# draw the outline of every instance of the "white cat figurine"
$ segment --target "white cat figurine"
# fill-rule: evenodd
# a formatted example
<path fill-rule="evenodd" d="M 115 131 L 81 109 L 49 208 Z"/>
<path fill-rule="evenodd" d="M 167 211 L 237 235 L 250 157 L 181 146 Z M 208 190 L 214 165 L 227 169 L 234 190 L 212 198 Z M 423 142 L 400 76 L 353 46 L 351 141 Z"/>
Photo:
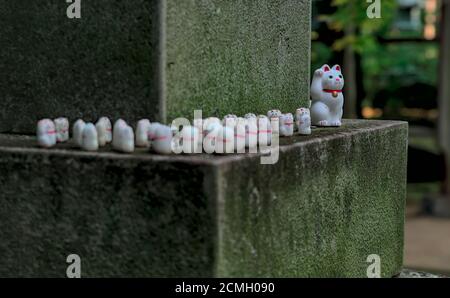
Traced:
<path fill-rule="evenodd" d="M 56 130 L 55 125 L 53 121 L 49 119 L 43 119 L 38 122 L 37 127 L 37 138 L 39 146 L 46 148 L 49 148 L 55 145 L 57 141 L 56 134 Z"/>
<path fill-rule="evenodd" d="M 65 142 L 69 140 L 69 121 L 68 119 L 63 117 L 58 117 L 60 118 L 54 119 L 54 122 L 56 130 L 56 136 L 57 142 Z"/>
<path fill-rule="evenodd" d="M 143 119 L 138 121 L 136 128 L 135 141 L 135 145 L 138 147 L 148 148 L 150 147 L 150 143 L 148 133 L 151 126 L 151 122 L 147 119 Z"/>
<path fill-rule="evenodd" d="M 342 93 L 342 90 L 344 86 L 344 79 L 339 65 L 336 65 L 331 68 L 327 65 L 325 65 L 315 71 L 311 87 L 311 100 L 312 98 L 311 114 L 312 124 L 316 126 L 332 126 L 337 127 L 341 126 L 343 110 L 344 97 Z"/>
<path fill-rule="evenodd" d="M 279 110 L 276 109 L 268 111 L 267 116 L 269 119 L 273 118 L 277 117 L 275 118 L 280 118 L 282 116 L 282 112 Z"/>
<path fill-rule="evenodd" d="M 280 136 L 285 136 L 285 137 L 289 136 L 293 136 L 294 130 L 294 119 L 292 114 L 290 113 L 285 114 L 281 115 L 280 119 L 279 128 L 280 126 L 279 132 L 280 130 Z"/>
<path fill-rule="evenodd" d="M 154 132 L 152 128 L 152 133 L 154 133 L 152 140 L 152 147 L 153 151 L 159 154 L 170 154 L 173 152 L 172 147 L 173 142 L 172 141 L 173 137 L 173 133 L 171 127 L 165 125 L 159 124 L 154 127 Z"/>
<path fill-rule="evenodd" d="M 184 126 L 180 133 L 181 135 L 182 145 L 181 143 L 183 153 L 188 154 L 196 153 L 200 151 L 199 142 L 200 136 L 199 129 L 193 126 Z"/>
<path fill-rule="evenodd" d="M 203 131 L 204 135 L 203 140 L 203 148 L 206 153 L 211 154 L 215 152 L 216 148 L 216 144 L 219 132 L 222 130 L 222 126 L 220 120 L 218 121 L 214 118 L 208 118 L 204 123 L 204 127 Z"/>
<path fill-rule="evenodd" d="M 75 145 L 79 147 L 83 146 L 82 145 L 82 133 L 86 124 L 82 119 L 78 119 L 75 123 L 73 127 L 73 133 L 72 133 Z"/>
<path fill-rule="evenodd" d="M 255 119 L 257 118 L 256 114 L 252 113 L 248 113 L 243 117 L 246 119 Z"/>
<path fill-rule="evenodd" d="M 215 153 L 221 154 L 226 153 L 226 154 L 233 153 L 234 149 L 234 129 L 233 127 L 225 126 L 219 126 L 217 132 L 217 136 L 215 144 Z"/>
<path fill-rule="evenodd" d="M 275 134 L 279 134 L 280 132 L 280 119 L 282 115 L 283 115 L 281 111 L 277 109 L 272 110 L 268 111 L 267 116 L 268 118 L 272 123 L 277 122 L 279 123 L 274 123 L 276 124 L 272 126 L 274 135 Z"/>
<path fill-rule="evenodd" d="M 124 120 L 120 119 L 115 122 L 113 130 L 113 137 L 112 144 L 113 148 L 117 151 L 126 153 L 130 153 L 134 152 L 135 147 L 134 136 L 134 132 L 132 128 Z"/>
<path fill-rule="evenodd" d="M 259 115 L 257 118 L 258 132 L 258 143 L 260 147 L 266 147 L 271 145 L 272 135 L 272 126 L 270 121 L 268 117 L 263 115 Z"/>
<path fill-rule="evenodd" d="M 310 135 L 311 133 L 311 123 L 310 110 L 307 108 L 300 108 L 296 110 L 296 115 L 295 119 L 298 132 L 301 135 Z"/>
<path fill-rule="evenodd" d="M 97 151 L 99 147 L 97 130 L 94 124 L 90 123 L 87 123 L 84 127 L 83 131 L 82 132 L 82 141 L 81 148 L 86 151 Z"/>
<path fill-rule="evenodd" d="M 236 124 L 234 128 L 234 149 L 236 153 L 243 153 L 245 152 L 246 142 L 246 137 L 247 137 L 246 133 L 247 123 L 247 119 L 239 117 L 238 117 L 236 121 Z"/>
<path fill-rule="evenodd" d="M 238 118 L 236 115 L 232 114 L 227 114 L 223 119 L 222 124 L 223 126 L 227 126 L 231 128 L 235 126 Z"/>
<path fill-rule="evenodd" d="M 245 142 L 246 148 L 252 149 L 257 148 L 258 144 L 258 127 L 257 120 L 256 116 L 252 116 L 248 118 L 246 118 L 246 138 Z"/>
<path fill-rule="evenodd" d="M 112 141 L 112 125 L 110 120 L 106 117 L 102 117 L 97 121 L 96 126 L 96 127 L 98 138 L 98 142 L 100 147 L 104 146 Z"/>

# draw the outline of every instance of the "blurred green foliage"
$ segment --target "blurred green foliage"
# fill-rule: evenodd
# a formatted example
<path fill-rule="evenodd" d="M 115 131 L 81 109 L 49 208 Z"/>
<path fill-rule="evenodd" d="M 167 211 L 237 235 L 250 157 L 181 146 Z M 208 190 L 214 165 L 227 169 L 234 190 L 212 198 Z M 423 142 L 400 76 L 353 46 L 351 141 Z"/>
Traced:
<path fill-rule="evenodd" d="M 344 0 L 333 0 L 330 5 L 336 7 L 336 13 L 329 15 L 320 14 L 315 16 L 319 21 L 326 23 L 329 29 L 338 32 L 342 32 L 350 26 L 354 26 L 356 30 L 355 34 L 347 34 L 343 37 L 335 41 L 331 49 L 320 43 L 320 37 L 317 32 L 313 32 L 312 37 L 318 41 L 313 43 L 313 65 L 316 63 L 320 64 L 319 60 L 323 61 L 332 56 L 332 51 L 338 52 L 343 50 L 346 46 L 352 46 L 356 52 L 366 56 L 380 51 L 380 45 L 377 41 L 377 35 L 387 32 L 392 21 L 395 15 L 396 7 L 396 0 L 383 0 L 381 13 L 383 18 L 377 19 L 370 19 L 367 15 L 367 10 L 369 5 L 366 1 Z M 380 69 L 376 63 L 368 63 L 372 67 L 371 72 L 376 72 Z"/>
<path fill-rule="evenodd" d="M 333 0 L 330 5 L 336 8 L 333 14 L 323 15 L 319 10 L 314 17 L 321 22 L 325 22 L 328 28 L 333 31 L 341 32 L 343 37 L 335 40 L 331 48 L 326 46 L 321 40 L 322 38 L 318 32 L 313 32 L 312 55 L 312 68 L 316 69 L 333 58 L 334 53 L 342 51 L 349 46 L 353 47 L 356 53 L 360 54 L 364 78 L 364 83 L 366 94 L 364 105 L 371 105 L 372 101 L 376 99 L 377 93 L 382 90 L 393 91 L 402 86 L 408 86 L 418 82 L 435 86 L 437 83 L 438 67 L 439 45 L 435 43 L 425 43 L 405 42 L 381 44 L 377 37 L 392 38 L 418 36 L 422 36 L 421 32 L 400 32 L 393 27 L 397 14 L 398 6 L 396 0 L 381 0 L 381 19 L 370 19 L 367 15 L 367 9 L 370 4 L 365 1 L 345 0 Z M 400 99 L 390 98 L 387 104 L 391 106 L 401 106 Z M 352 25 L 355 30 L 354 34 L 347 34 Z"/>

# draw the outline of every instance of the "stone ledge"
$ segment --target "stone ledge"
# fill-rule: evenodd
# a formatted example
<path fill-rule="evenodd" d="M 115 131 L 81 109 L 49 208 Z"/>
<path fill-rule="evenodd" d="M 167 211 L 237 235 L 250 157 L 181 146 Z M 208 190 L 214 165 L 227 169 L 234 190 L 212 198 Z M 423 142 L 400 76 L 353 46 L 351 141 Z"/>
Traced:
<path fill-rule="evenodd" d="M 171 161 L 191 163 L 204 163 L 209 165 L 224 163 L 234 160 L 246 159 L 250 157 L 256 158 L 260 158 L 263 154 L 239 154 L 217 155 L 202 154 L 182 155 L 160 155 L 154 154 L 145 149 L 137 148 L 135 153 L 131 154 L 124 154 L 113 151 L 110 145 L 102 148 L 97 152 L 86 152 L 82 151 L 71 142 L 63 143 L 49 149 L 38 148 L 35 136 L 11 134 L 0 134 L 0 152 L 10 152 L 31 154 L 60 155 L 100 158 L 129 159 L 139 159 L 149 161 L 171 162 Z M 343 126 L 339 128 L 312 128 L 313 133 L 309 136 L 301 136 L 297 135 L 287 138 L 281 137 L 279 142 L 280 146 L 280 152 L 288 152 L 291 150 L 311 144 L 324 142 L 345 137 L 350 137 L 356 134 L 364 133 L 368 133 L 385 129 L 403 127 L 407 127 L 407 123 L 399 121 L 356 120 L 343 120 Z"/>
<path fill-rule="evenodd" d="M 138 276 L 148 277 L 366 277 L 368 254 L 379 254 L 382 259 L 383 276 L 395 276 L 402 268 L 404 206 L 406 179 L 407 124 L 402 122 L 351 120 L 338 129 L 315 129 L 312 136 L 280 139 L 280 161 L 274 165 L 260 165 L 259 155 L 227 155 L 159 156 L 140 151 L 132 155 L 114 153 L 107 148 L 97 153 L 80 152 L 69 143 L 50 150 L 36 148 L 34 137 L 0 135 L 0 182 L 2 207 L 0 213 L 0 277 L 63 277 L 66 269 L 65 257 L 77 252 L 83 260 L 84 277 Z"/>

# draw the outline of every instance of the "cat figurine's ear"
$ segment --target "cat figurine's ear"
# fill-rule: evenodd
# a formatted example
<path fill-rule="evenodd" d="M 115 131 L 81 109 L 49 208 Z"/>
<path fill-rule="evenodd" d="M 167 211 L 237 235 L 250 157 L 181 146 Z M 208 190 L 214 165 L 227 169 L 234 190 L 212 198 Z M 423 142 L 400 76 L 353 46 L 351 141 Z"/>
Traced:
<path fill-rule="evenodd" d="M 330 71 L 331 70 L 329 65 L 326 64 L 321 67 L 322 68 L 317 69 L 314 73 L 315 78 L 321 78 L 324 74 L 325 73 Z"/>
<path fill-rule="evenodd" d="M 341 67 L 339 65 L 335 65 L 335 67 L 334 65 L 332 69 L 336 71 L 341 72 Z"/>
<path fill-rule="evenodd" d="M 326 65 L 323 65 L 321 69 L 323 70 L 321 71 L 328 72 L 331 70 L 329 65 L 325 64 Z"/>

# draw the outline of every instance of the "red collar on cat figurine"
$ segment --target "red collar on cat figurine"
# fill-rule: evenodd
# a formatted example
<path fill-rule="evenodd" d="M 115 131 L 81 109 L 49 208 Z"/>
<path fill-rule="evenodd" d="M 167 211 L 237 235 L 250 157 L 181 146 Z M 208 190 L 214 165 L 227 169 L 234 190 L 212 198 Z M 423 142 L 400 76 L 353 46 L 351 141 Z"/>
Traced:
<path fill-rule="evenodd" d="M 338 93 L 342 93 L 342 90 L 337 90 L 327 89 L 323 89 L 324 92 L 328 93 L 332 93 L 332 95 L 334 98 L 338 97 Z"/>

